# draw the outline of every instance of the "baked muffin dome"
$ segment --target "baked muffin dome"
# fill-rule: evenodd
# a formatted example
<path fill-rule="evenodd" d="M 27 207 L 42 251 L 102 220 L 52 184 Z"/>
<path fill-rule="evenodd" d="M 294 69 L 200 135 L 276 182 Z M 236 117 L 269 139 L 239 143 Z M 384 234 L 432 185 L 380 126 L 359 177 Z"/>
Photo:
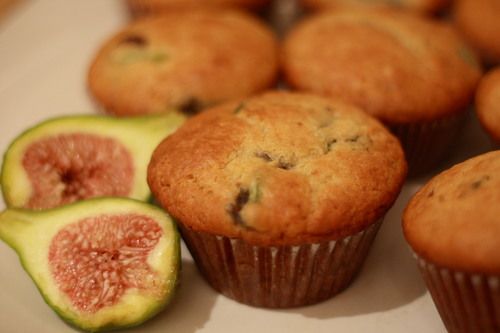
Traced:
<path fill-rule="evenodd" d="M 435 177 L 419 191 L 411 200 L 404 213 L 403 221 L 404 233 L 413 250 L 421 257 L 442 267 L 446 267 L 465 272 L 478 273 L 500 274 L 500 221 L 498 217 L 500 213 L 500 151 L 494 151 L 471 159 L 457 165 Z"/>
<path fill-rule="evenodd" d="M 267 88 L 275 83 L 277 72 L 277 42 L 273 33 L 262 23 L 248 14 L 235 11 L 217 10 L 219 11 L 198 10 L 180 12 L 145 18 L 132 23 L 104 44 L 91 65 L 88 77 L 88 83 L 91 93 L 106 111 L 118 115 L 134 115 L 161 112 L 174 108 L 178 108 L 190 112 L 210 104 L 230 99 L 244 97 Z"/>
<path fill-rule="evenodd" d="M 500 66 L 483 76 L 476 93 L 476 112 L 482 125 L 493 139 L 496 143 L 500 144 Z"/>
<path fill-rule="evenodd" d="M 346 6 L 372 7 L 381 6 L 392 6 L 416 11 L 424 13 L 434 13 L 443 9 L 450 4 L 450 0 L 402 0 L 398 1 L 390 0 L 368 0 L 370 1 L 362 0 L 302 0 L 302 2 L 306 7 L 316 9 L 323 9 L 336 8 Z"/>
<path fill-rule="evenodd" d="M 484 332 L 497 332 L 499 327 L 498 300 L 500 296 L 500 204 L 500 151 L 496 151 L 478 156 L 456 165 L 435 177 L 429 182 L 410 200 L 403 217 L 403 227 L 405 236 L 416 255 L 418 265 L 424 280 L 448 332 L 453 333 Z"/>
<path fill-rule="evenodd" d="M 158 202 L 185 227 L 192 230 L 239 239 L 254 245 L 290 245 L 331 240 L 354 234 L 379 220 L 395 200 L 405 179 L 406 163 L 399 142 L 376 120 L 354 107 L 316 96 L 281 92 L 271 92 L 264 95 L 214 107 L 190 119 L 174 134 L 163 141 L 154 153 L 148 169 L 148 182 Z"/>
<path fill-rule="evenodd" d="M 185 8 L 193 8 L 226 7 L 261 8 L 270 2 L 270 0 L 127 0 L 128 5 L 134 15 L 154 14 L 174 9 Z"/>
<path fill-rule="evenodd" d="M 469 42 L 479 51 L 486 62 L 494 64 L 500 64 L 500 2 L 497 0 L 457 0 L 454 9 L 454 18 L 457 25 L 460 30 Z"/>
<path fill-rule="evenodd" d="M 421 174 L 430 170 L 446 156 L 460 131 L 468 106 L 472 100 L 481 71 L 475 56 L 450 25 L 403 11 L 385 8 L 368 10 L 342 10 L 326 12 L 307 18 L 293 29 L 286 38 L 282 51 L 283 72 L 289 85 L 294 89 L 338 98 L 355 105 L 383 121 L 400 140 L 403 146 L 409 166 L 411 175 Z"/>
<path fill-rule="evenodd" d="M 454 30 L 449 25 L 400 11 L 388 10 L 376 10 L 364 11 L 344 10 L 323 13 L 307 18 L 293 29 L 286 39 L 283 50 L 283 66 L 287 81 L 293 88 L 341 98 L 360 107 L 366 111 L 387 123 L 394 124 L 431 120 L 461 111 L 470 103 L 480 76 L 480 70 L 474 56 Z"/>

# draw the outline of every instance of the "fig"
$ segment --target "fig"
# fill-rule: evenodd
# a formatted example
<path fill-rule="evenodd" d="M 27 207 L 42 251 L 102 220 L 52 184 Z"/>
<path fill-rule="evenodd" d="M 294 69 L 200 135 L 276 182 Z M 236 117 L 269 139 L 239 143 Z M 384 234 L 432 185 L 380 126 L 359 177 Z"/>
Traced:
<path fill-rule="evenodd" d="M 172 112 L 166 114 L 124 118 L 94 115 L 59 117 L 44 122 L 26 131 L 14 140 L 5 154 L 0 179 L 3 194 L 6 206 L 31 209 L 48 209 L 83 199 L 102 196 L 120 196 L 143 200 L 149 199 L 150 193 L 146 180 L 147 167 L 153 150 L 159 142 L 174 131 L 184 121 L 185 116 Z"/>
<path fill-rule="evenodd" d="M 12 208 L 0 213 L 0 238 L 16 251 L 24 268 L 36 285 L 47 304 L 63 319 L 73 326 L 92 332 L 135 326 L 152 317 L 168 304 L 175 292 L 180 264 L 180 237 L 172 220 L 165 212 L 154 206 L 130 198 L 94 198 L 51 209 L 40 211 Z"/>

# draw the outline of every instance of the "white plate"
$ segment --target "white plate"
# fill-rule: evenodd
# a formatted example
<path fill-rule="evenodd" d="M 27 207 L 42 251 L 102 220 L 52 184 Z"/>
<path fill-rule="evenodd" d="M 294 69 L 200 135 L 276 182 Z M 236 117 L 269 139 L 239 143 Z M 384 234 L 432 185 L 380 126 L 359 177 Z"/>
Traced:
<path fill-rule="evenodd" d="M 318 305 L 288 310 L 267 310 L 244 306 L 217 294 L 200 277 L 187 251 L 183 247 L 183 267 L 181 288 L 173 304 L 154 319 L 130 332 L 176 332 L 180 333 L 203 332 L 318 332 L 386 332 L 446 332 L 421 279 L 401 233 L 400 222 L 401 213 L 408 199 L 426 179 L 418 179 L 407 183 L 399 199 L 387 217 L 364 268 L 357 280 L 344 292 L 330 300 Z M 99 44 L 120 27 L 128 18 L 122 2 L 109 0 L 40 0 L 28 2 L 0 25 L 0 150 L 4 152 L 12 139 L 25 129 L 40 121 L 57 115 L 96 112 L 87 94 L 85 81 L 88 65 Z M 22 268 L 14 252 L 0 241 L 0 332 L 29 332 L 48 333 L 76 332 L 62 322 L 43 301 L 36 288 Z M 490 145 L 473 118 L 456 145 L 454 156 L 448 165 L 488 150 Z"/>

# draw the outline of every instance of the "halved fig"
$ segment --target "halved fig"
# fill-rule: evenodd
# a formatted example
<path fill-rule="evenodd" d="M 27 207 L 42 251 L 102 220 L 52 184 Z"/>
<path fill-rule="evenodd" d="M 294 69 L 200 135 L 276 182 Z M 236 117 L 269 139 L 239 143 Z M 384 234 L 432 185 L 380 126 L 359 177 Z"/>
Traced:
<path fill-rule="evenodd" d="M 147 166 L 153 150 L 160 141 L 177 129 L 186 118 L 182 115 L 173 112 L 165 114 L 128 118 L 117 118 L 97 115 L 64 117 L 52 119 L 28 130 L 15 139 L 5 154 L 0 180 L 4 199 L 8 207 L 19 207 L 31 209 L 43 209 L 52 208 L 86 198 L 105 196 L 118 196 L 129 197 L 141 200 L 147 200 L 151 194 L 146 181 Z"/>
<path fill-rule="evenodd" d="M 85 330 L 94 332 L 138 325 L 158 313 L 172 298 L 177 284 L 180 264 L 180 246 L 178 232 L 170 217 L 160 209 L 145 203 L 126 198 L 95 198 L 48 210 L 40 211 L 17 209 L 8 209 L 0 214 L 0 238 L 16 251 L 24 268 L 34 281 L 47 304 L 68 323 Z"/>

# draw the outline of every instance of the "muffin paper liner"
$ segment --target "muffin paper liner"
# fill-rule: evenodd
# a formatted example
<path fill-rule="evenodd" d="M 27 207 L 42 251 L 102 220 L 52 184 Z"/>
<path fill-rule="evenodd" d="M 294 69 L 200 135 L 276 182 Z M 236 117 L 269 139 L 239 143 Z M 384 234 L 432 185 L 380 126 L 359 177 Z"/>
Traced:
<path fill-rule="evenodd" d="M 132 17 L 139 17 L 147 15 L 154 13 L 155 9 L 154 5 L 152 5 L 150 1 L 133 1 L 127 0 L 127 3 L 129 11 Z"/>
<path fill-rule="evenodd" d="M 165 8 L 162 8 L 161 4 L 155 3 L 149 0 L 126 0 L 127 6 L 132 17 L 137 18 L 153 14 L 161 13 L 169 10 Z M 243 9 L 258 9 L 264 5 L 260 4 L 256 4 L 253 6 L 246 7 L 244 6 L 239 6 L 236 4 L 232 5 L 232 7 L 229 3 L 226 7 L 242 8 Z M 184 7 L 173 4 L 169 9 L 174 10 Z M 207 0 L 199 0 L 201 3 Z"/>
<path fill-rule="evenodd" d="M 389 128 L 399 139 L 404 149 L 409 168 L 409 175 L 417 175 L 428 171 L 437 165 L 445 157 L 456 138 L 469 112 L 462 112 L 459 114 L 442 118 L 432 121 L 398 125 L 388 124 Z"/>
<path fill-rule="evenodd" d="M 296 307 L 316 303 L 327 299 L 338 293 L 347 287 L 361 268 L 382 221 L 381 220 L 358 233 L 338 240 L 293 246 L 276 246 L 268 247 L 251 245 L 242 240 L 189 230 L 181 225 L 180 229 L 184 239 L 201 273 L 212 287 L 224 295 L 239 302 L 259 307 L 280 308 Z"/>
<path fill-rule="evenodd" d="M 476 274 L 471 274 L 440 267 L 416 256 L 419 268 L 441 317 L 447 329 L 451 333 L 496 333 L 500 332 L 500 276 L 492 276 Z"/>
<path fill-rule="evenodd" d="M 500 140 L 497 140 L 493 138 L 490 138 L 490 150 L 500 150 Z"/>

